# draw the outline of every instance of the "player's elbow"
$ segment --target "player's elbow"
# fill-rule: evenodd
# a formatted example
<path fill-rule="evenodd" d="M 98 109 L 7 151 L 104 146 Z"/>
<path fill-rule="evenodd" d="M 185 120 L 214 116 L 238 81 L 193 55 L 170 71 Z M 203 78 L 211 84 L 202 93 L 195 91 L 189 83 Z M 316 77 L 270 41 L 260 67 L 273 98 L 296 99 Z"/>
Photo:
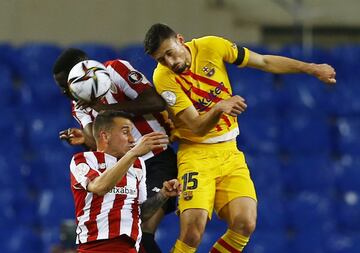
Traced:
<path fill-rule="evenodd" d="M 160 112 L 165 110 L 166 108 L 166 102 L 160 97 L 158 98 L 153 100 L 151 104 L 152 110 L 152 111 L 156 112 Z"/>
<path fill-rule="evenodd" d="M 209 132 L 207 131 L 206 130 L 201 128 L 201 127 L 195 125 L 192 127 L 191 128 L 192 133 L 196 135 L 202 137 L 204 136 Z"/>
<path fill-rule="evenodd" d="M 89 191 L 99 196 L 103 196 L 111 190 L 111 188 L 99 183 L 95 182 L 88 184 L 88 191 Z"/>

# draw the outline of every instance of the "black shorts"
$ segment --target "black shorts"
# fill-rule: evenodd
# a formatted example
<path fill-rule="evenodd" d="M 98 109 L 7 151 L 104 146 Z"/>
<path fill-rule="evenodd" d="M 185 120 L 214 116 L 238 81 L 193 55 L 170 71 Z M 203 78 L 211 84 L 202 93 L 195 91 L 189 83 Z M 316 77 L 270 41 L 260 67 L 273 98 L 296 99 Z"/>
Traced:
<path fill-rule="evenodd" d="M 147 197 L 150 198 L 156 194 L 162 187 L 164 181 L 177 178 L 177 159 L 175 154 L 171 147 L 168 147 L 166 150 L 155 156 L 145 161 L 146 169 L 146 179 L 147 193 Z M 166 214 L 167 214 L 176 210 L 176 198 L 171 198 L 164 204 L 163 208 Z"/>

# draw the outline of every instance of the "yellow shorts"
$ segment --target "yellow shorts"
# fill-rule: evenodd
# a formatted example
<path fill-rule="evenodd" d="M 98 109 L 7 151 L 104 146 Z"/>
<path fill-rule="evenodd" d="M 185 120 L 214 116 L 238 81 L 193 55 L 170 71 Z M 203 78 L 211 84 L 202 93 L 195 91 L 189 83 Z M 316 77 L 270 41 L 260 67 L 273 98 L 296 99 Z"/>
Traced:
<path fill-rule="evenodd" d="M 232 200 L 239 197 L 249 197 L 257 201 L 256 193 L 243 153 L 237 149 L 235 141 L 213 144 L 181 143 L 179 146 L 179 150 L 177 154 L 178 164 L 178 178 L 181 182 L 184 190 L 179 198 L 179 209 L 180 213 L 187 209 L 194 208 L 198 208 L 208 210 L 210 220 L 214 208 L 217 214 L 224 206 Z"/>

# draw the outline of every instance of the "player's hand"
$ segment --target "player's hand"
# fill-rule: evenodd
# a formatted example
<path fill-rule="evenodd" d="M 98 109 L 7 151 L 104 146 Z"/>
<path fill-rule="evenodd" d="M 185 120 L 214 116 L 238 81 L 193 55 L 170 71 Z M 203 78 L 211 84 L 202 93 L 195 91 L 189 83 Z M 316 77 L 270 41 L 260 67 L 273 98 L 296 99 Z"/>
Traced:
<path fill-rule="evenodd" d="M 246 102 L 245 104 L 245 99 L 237 95 L 225 100 L 223 100 L 216 104 L 219 110 L 226 114 L 230 115 L 235 117 L 243 112 L 244 112 L 247 107 Z"/>
<path fill-rule="evenodd" d="M 173 179 L 171 180 L 170 180 L 163 182 L 163 186 L 161 190 L 160 191 L 164 196 L 169 197 L 175 197 L 180 195 L 181 193 L 181 184 L 177 179 Z"/>
<path fill-rule="evenodd" d="M 81 129 L 75 128 L 70 128 L 66 130 L 64 130 L 59 132 L 59 138 L 66 141 L 71 145 L 83 145 L 85 142 L 85 137 Z"/>
<path fill-rule="evenodd" d="M 314 70 L 313 75 L 319 79 L 321 81 L 328 84 L 335 84 L 336 82 L 336 74 L 335 69 L 331 66 L 327 64 L 314 64 L 313 66 Z"/>
<path fill-rule="evenodd" d="M 166 134 L 159 132 L 153 132 L 142 136 L 142 137 L 138 143 L 131 149 L 131 151 L 134 155 L 138 157 L 144 155 L 152 150 L 166 147 L 168 145 L 169 141 L 168 137 Z"/>

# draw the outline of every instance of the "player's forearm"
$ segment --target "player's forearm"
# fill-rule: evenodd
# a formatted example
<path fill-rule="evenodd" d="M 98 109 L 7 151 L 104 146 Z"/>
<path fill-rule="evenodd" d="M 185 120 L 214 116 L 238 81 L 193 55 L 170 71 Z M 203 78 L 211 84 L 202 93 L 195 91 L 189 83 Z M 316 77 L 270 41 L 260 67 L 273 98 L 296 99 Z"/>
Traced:
<path fill-rule="evenodd" d="M 113 168 L 107 170 L 102 174 L 89 183 L 88 187 L 88 191 L 96 193 L 98 195 L 102 196 L 109 192 L 110 190 L 114 188 L 117 183 L 121 180 L 138 157 L 130 151 L 129 151 L 115 164 Z"/>
<path fill-rule="evenodd" d="M 293 59 L 285 57 L 273 55 L 265 55 L 263 56 L 264 64 L 261 68 L 263 70 L 269 72 L 278 74 L 297 73 L 305 73 L 311 75 L 315 72 L 316 64 L 314 64 L 308 63 Z"/>
<path fill-rule="evenodd" d="M 168 199 L 168 197 L 160 191 L 155 195 L 152 197 L 148 199 L 143 203 L 141 205 L 141 216 L 142 222 L 144 222 L 154 215 L 154 214 L 157 210 L 163 206 Z"/>
<path fill-rule="evenodd" d="M 211 110 L 204 114 L 198 116 L 194 121 L 191 129 L 193 133 L 200 136 L 204 136 L 205 135 L 217 125 L 221 117 L 222 113 L 223 112 L 216 107 L 218 106 L 214 106 Z"/>

